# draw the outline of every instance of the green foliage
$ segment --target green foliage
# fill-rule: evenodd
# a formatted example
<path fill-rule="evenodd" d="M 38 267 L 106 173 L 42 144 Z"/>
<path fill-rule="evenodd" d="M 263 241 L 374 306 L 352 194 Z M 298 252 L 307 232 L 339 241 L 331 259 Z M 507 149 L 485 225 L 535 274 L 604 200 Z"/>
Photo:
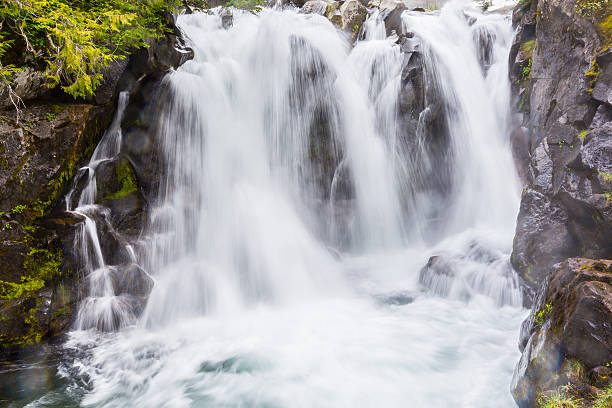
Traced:
<path fill-rule="evenodd" d="M 240 9 L 246 10 L 254 14 L 256 14 L 260 12 L 265 4 L 265 0 L 230 0 L 224 5 L 227 7 L 234 7 Z"/>
<path fill-rule="evenodd" d="M 600 171 L 597 173 L 601 176 L 605 183 L 611 183 L 612 185 L 612 174 L 601 171 Z"/>
<path fill-rule="evenodd" d="M 538 407 L 541 408 L 583 408 L 581 402 L 577 399 L 568 395 L 568 387 L 563 386 L 549 394 L 540 396 L 537 401 Z"/>
<path fill-rule="evenodd" d="M 592 408 L 608 408 L 612 407 L 612 384 L 610 384 L 604 389 L 600 392 L 597 398 L 594 402 L 592 406 Z"/>
<path fill-rule="evenodd" d="M 26 209 L 26 205 L 18 205 L 16 206 L 10 210 L 10 213 L 13 214 L 21 214 Z"/>
<path fill-rule="evenodd" d="M 535 322 L 536 326 L 541 327 L 546 319 L 547 319 L 549 314 L 552 309 L 552 304 L 550 303 L 546 303 L 538 312 L 534 314 L 535 318 Z"/>
<path fill-rule="evenodd" d="M 480 4 L 483 11 L 487 11 L 489 7 L 493 6 L 492 5 L 492 0 L 482 0 Z"/>
<path fill-rule="evenodd" d="M 529 58 L 528 63 L 527 65 L 523 67 L 522 72 L 523 80 L 526 80 L 531 78 L 532 59 L 533 58 Z"/>
<path fill-rule="evenodd" d="M 0 6 L 0 21 L 4 30 L 0 35 L 0 60 L 16 42 L 25 44 L 24 64 L 42 60 L 46 64 L 49 86 L 61 85 L 64 90 L 75 98 L 91 96 L 101 82 L 103 70 L 114 60 L 122 59 L 129 50 L 146 46 L 145 39 L 152 37 L 158 37 L 167 30 L 167 14 L 177 10 L 181 4 L 179 0 L 137 0 L 133 1 L 109 0 L 92 1 L 88 0 L 3 0 Z M 0 66 L 0 79 L 9 82 L 12 75 L 21 68 L 14 65 Z"/>

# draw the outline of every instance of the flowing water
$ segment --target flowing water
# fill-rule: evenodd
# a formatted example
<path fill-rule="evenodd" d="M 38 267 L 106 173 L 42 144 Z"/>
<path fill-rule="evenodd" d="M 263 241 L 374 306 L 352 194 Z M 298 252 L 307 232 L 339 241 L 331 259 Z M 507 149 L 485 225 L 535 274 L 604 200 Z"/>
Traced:
<path fill-rule="evenodd" d="M 259 16 L 235 11 L 233 27 L 225 30 L 216 14 L 181 15 L 177 20 L 196 56 L 165 78 L 172 95 L 164 104 L 158 138 L 167 166 L 139 248 L 127 250 L 156 283 L 139 318 L 127 298 L 115 294 L 110 280 L 118 270 L 102 258 L 96 229 L 106 210 L 95 205 L 95 167 L 118 154 L 121 116 L 128 94 L 122 94 L 117 116 L 86 170 L 89 182 L 76 205 L 68 196 L 68 208 L 85 217 L 77 241 L 90 289 L 81 306 L 58 373 L 66 383 L 34 402 L 30 406 L 193 407 L 514 407 L 509 390 L 513 368 L 519 357 L 517 342 L 519 325 L 525 315 L 517 280 L 509 263 L 519 192 L 507 139 L 510 117 L 507 57 L 512 38 L 509 16 L 481 13 L 474 5 L 456 0 L 435 13 L 404 12 L 403 21 L 417 43 L 424 69 L 424 84 L 442 108 L 447 149 L 435 156 L 426 146 L 435 136 L 424 126 L 434 104 L 419 113 L 417 131 L 406 136 L 399 117 L 404 57 L 395 35 L 387 38 L 378 13 L 373 11 L 355 47 L 325 17 L 265 8 Z M 432 173 L 444 180 L 440 189 L 427 186 L 422 177 Z"/>

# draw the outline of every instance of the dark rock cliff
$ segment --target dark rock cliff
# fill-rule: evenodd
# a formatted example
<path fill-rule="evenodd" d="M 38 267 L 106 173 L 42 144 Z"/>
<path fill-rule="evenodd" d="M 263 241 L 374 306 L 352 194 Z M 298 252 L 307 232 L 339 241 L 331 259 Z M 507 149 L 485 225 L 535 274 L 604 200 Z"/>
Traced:
<path fill-rule="evenodd" d="M 522 125 L 513 132 L 513 150 L 521 175 L 525 181 L 511 259 L 514 267 L 524 280 L 527 294 L 535 300 L 531 314 L 523 324 L 520 342 L 522 356 L 514 374 L 512 393 L 521 408 L 539 406 L 539 399 L 560 392 L 569 398 L 580 399 L 585 406 L 590 406 L 610 382 L 610 361 L 612 357 L 612 273 L 609 260 L 612 256 L 612 62 L 609 2 L 590 3 L 565 0 L 519 2 L 514 11 L 513 21 L 518 31 L 510 55 L 511 79 L 518 109 L 522 116 Z M 605 259 L 597 261 L 583 258 Z"/>
<path fill-rule="evenodd" d="M 74 253 L 75 225 L 83 221 L 78 215 L 66 212 L 65 196 L 75 182 L 78 191 L 79 177 L 77 170 L 87 163 L 113 116 L 118 93 L 124 90 L 131 91 L 132 97 L 126 111 L 129 141 L 132 150 L 145 144 L 141 139 L 147 135 L 138 121 L 140 116 L 150 111 L 149 105 L 153 95 L 158 92 L 165 73 L 191 57 L 190 50 L 184 49 L 178 28 L 174 32 L 151 42 L 150 47 L 136 51 L 126 59 L 111 66 L 105 74 L 104 81 L 90 100 L 76 102 L 56 89 L 49 90 L 41 86 L 45 74 L 29 69 L 18 73 L 14 88 L 25 104 L 18 117 L 7 95 L 1 95 L 0 132 L 0 358 L 15 358 L 24 347 L 34 347 L 42 340 L 60 335 L 71 326 L 75 307 L 81 296 L 79 265 Z M 111 208 L 119 233 L 137 235 L 145 196 L 151 183 L 137 183 L 135 190 L 123 195 L 127 169 L 143 170 L 140 162 L 148 161 L 150 167 L 154 160 L 143 158 L 151 152 L 140 150 L 134 158 L 124 157 L 108 165 L 100 186 L 105 193 L 100 199 Z"/>
<path fill-rule="evenodd" d="M 580 2 L 564 0 L 542 1 L 531 0 L 519 3 L 515 9 L 513 19 L 517 27 L 517 35 L 510 54 L 511 79 L 516 96 L 517 107 L 523 115 L 522 127 L 514 132 L 514 151 L 527 183 L 523 193 L 512 256 L 513 265 L 532 290 L 537 290 L 554 264 L 573 256 L 600 258 L 612 258 L 612 52 L 609 48 L 611 34 L 605 23 L 609 9 L 603 8 L 600 14 L 589 14 L 581 9 Z"/>

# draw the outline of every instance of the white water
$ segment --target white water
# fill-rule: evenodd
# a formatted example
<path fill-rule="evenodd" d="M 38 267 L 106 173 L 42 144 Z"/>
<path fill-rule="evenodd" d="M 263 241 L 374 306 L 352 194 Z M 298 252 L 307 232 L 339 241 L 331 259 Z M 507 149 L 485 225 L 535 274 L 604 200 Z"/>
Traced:
<path fill-rule="evenodd" d="M 404 23 L 422 42 L 428 85 L 440 87 L 448 112 L 452 156 L 443 162 L 420 156 L 419 161 L 446 170 L 452 177 L 451 205 L 431 227 L 431 210 L 440 206 L 434 193 L 417 190 L 412 157 L 403 150 L 397 118 L 398 93 L 401 85 L 402 56 L 395 38 L 386 39 L 375 14 L 367 23 L 366 39 L 353 47 L 324 17 L 264 9 L 260 16 L 234 14 L 234 28 L 223 30 L 217 15 L 197 14 L 178 18 L 195 51 L 195 57 L 166 78 L 174 94 L 160 118 L 162 149 L 169 163 L 138 259 L 156 281 L 142 317 L 137 321 L 123 309 L 107 282 L 103 258 L 90 267 L 90 294 L 81 309 L 67 349 L 86 350 L 64 368 L 67 376 L 81 375 L 87 382 L 81 405 L 113 407 L 513 407 L 509 386 L 516 360 L 518 328 L 524 316 L 520 293 L 509 260 L 519 195 L 507 141 L 509 94 L 507 55 L 512 35 L 508 19 L 500 15 L 482 15 L 473 7 L 467 12 L 478 20 L 470 26 L 464 14 L 465 2 L 448 4 L 440 13 L 404 15 Z M 309 138 L 312 121 L 325 112 L 329 161 L 339 163 L 327 185 L 318 181 L 322 174 Z M 478 64 L 477 32 L 494 37 L 491 62 L 485 74 Z M 433 254 L 451 265 L 448 274 L 418 273 Z M 89 217 L 84 225 L 83 242 L 95 242 Z M 345 179 L 353 180 L 353 196 L 341 198 Z M 52 404 L 56 395 L 47 395 L 37 405 Z M 80 203 L 76 211 L 83 213 L 94 201 Z M 105 333 L 90 328 L 104 329 L 123 327 L 122 331 Z"/>

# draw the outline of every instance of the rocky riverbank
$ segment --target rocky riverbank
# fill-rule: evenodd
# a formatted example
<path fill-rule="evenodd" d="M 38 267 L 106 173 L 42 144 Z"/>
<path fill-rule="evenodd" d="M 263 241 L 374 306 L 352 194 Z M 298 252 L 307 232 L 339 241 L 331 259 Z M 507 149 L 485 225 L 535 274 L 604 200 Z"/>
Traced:
<path fill-rule="evenodd" d="M 522 114 L 522 124 L 513 134 L 514 153 L 525 181 L 512 256 L 513 265 L 524 281 L 527 295 L 535 299 L 531 315 L 523 324 L 520 347 L 523 354 L 514 376 L 512 392 L 520 407 L 536 407 L 553 398 L 578 401 L 588 407 L 604 395 L 604 390 L 610 383 L 610 362 L 612 358 L 612 295 L 610 261 L 612 257 L 612 69 L 610 3 L 606 1 L 591 3 L 562 0 L 544 1 L 520 1 L 514 10 L 513 19 L 517 32 L 510 57 L 512 86 L 515 92 L 517 110 Z"/>
<path fill-rule="evenodd" d="M 72 322 L 76 304 L 82 295 L 78 262 L 74 252 L 74 226 L 83 220 L 73 213 L 66 212 L 65 195 L 72 187 L 79 168 L 87 163 L 113 116 L 119 91 L 128 91 L 135 95 L 129 109 L 141 112 L 142 98 L 148 98 L 153 90 L 158 89 L 165 73 L 191 57 L 189 50 L 183 49 L 179 30 L 170 22 L 173 31 L 157 40 L 153 40 L 148 48 L 142 49 L 112 65 L 105 73 L 103 82 L 98 88 L 94 97 L 76 101 L 57 88 L 49 89 L 44 86 L 45 76 L 44 72 L 26 69 L 16 74 L 13 90 L 22 102 L 18 115 L 5 89 L 0 101 L 0 241 L 2 245 L 0 252 L 0 358 L 16 358 L 23 348 L 35 347 L 40 341 L 56 337 L 68 330 Z M 110 198 L 114 198 L 113 192 L 121 191 L 126 180 L 118 171 L 116 177 L 109 176 L 101 186 Z M 115 213 L 124 215 L 134 209 L 123 200 L 116 199 L 114 204 L 123 208 Z M 114 167 L 129 168 L 125 161 Z M 133 113 L 129 119 L 135 121 Z M 138 214 L 130 214 L 134 219 Z M 127 230 L 129 222 L 124 222 Z"/>

